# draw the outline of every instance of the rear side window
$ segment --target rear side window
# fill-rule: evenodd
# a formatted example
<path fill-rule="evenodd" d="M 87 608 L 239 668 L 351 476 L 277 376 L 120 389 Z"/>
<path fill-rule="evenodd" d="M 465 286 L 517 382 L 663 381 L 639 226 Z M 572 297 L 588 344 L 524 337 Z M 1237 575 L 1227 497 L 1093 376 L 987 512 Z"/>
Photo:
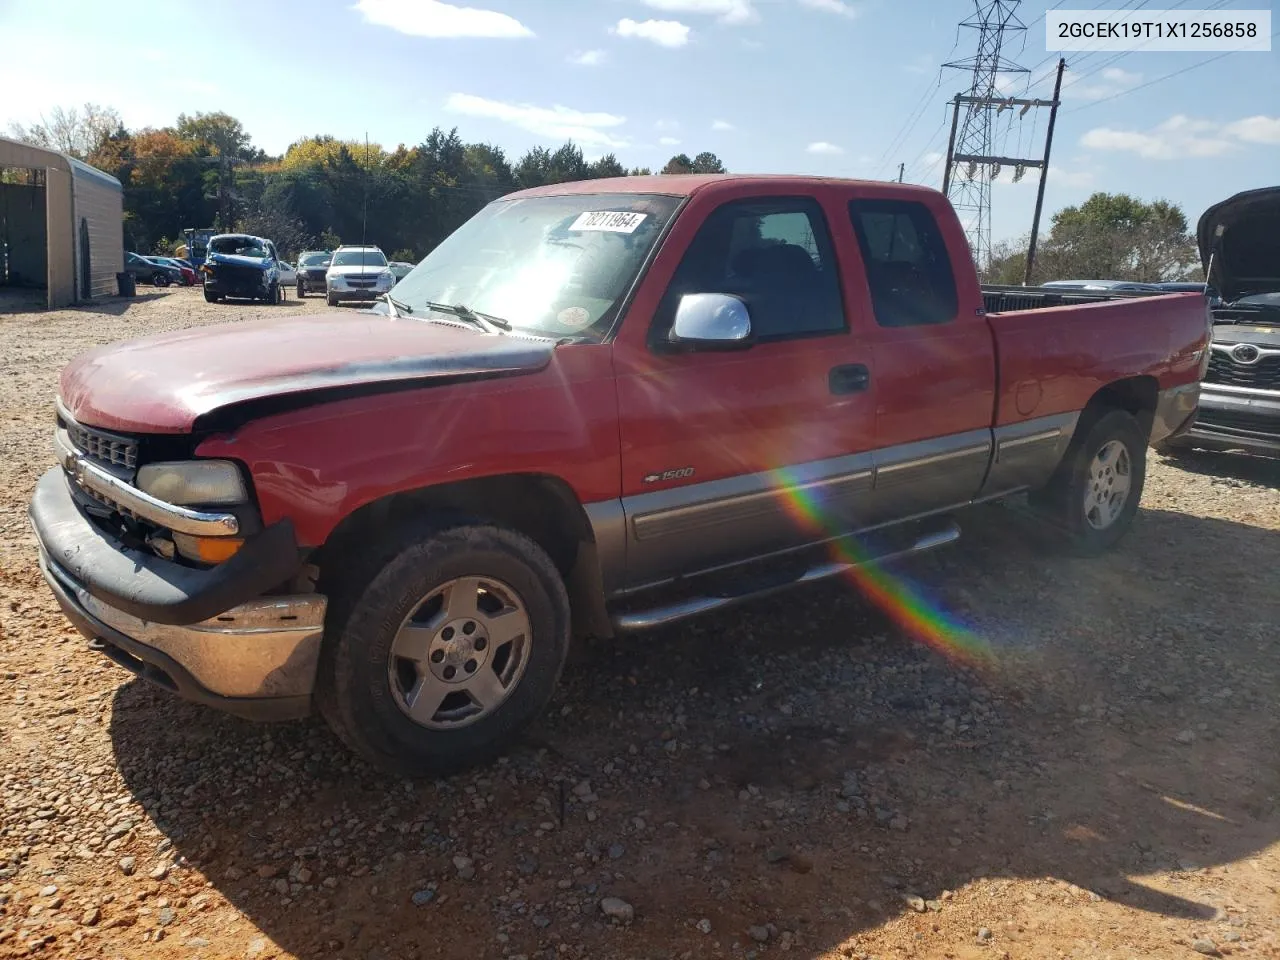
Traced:
<path fill-rule="evenodd" d="M 878 324 L 885 327 L 897 327 L 946 323 L 955 319 L 958 309 L 958 299 L 950 257 L 935 219 L 926 206 L 916 201 L 879 200 L 856 200 L 849 203 L 849 211 L 866 270 L 875 317 Z"/>

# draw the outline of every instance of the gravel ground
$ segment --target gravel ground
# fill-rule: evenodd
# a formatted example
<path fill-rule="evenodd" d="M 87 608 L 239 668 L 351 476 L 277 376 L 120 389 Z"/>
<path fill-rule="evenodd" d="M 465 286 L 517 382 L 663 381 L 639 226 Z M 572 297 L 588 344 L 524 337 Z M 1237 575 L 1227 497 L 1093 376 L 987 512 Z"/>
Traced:
<path fill-rule="evenodd" d="M 1090 561 L 1065 559 L 1017 509 L 990 506 L 965 517 L 962 544 L 902 568 L 944 627 L 926 644 L 843 582 L 815 586 L 653 635 L 577 648 L 552 708 L 516 751 L 494 766 L 434 784 L 393 781 L 352 760 L 318 722 L 259 727 L 176 701 L 91 652 L 60 616 L 37 574 L 24 509 L 35 478 L 50 464 L 51 402 L 59 367 L 86 346 L 177 327 L 325 307 L 205 305 L 198 291 L 178 290 L 77 310 L 0 316 L 0 957 L 453 958 L 932 957 L 966 958 L 1280 956 L 1279 711 L 1280 463 L 1207 454 L 1178 464 L 1153 459 L 1136 528 L 1113 555 Z M 976 640 L 990 655 L 963 656 Z"/>

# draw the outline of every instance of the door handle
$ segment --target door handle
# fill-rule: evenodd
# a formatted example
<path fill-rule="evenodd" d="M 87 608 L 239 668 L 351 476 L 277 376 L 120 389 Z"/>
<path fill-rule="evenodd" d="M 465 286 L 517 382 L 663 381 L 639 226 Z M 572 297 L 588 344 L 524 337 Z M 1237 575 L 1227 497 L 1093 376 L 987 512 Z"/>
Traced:
<path fill-rule="evenodd" d="M 832 394 L 845 394 L 863 391 L 867 389 L 869 385 L 870 372 L 867 366 L 862 364 L 843 364 L 831 368 L 829 372 L 829 389 Z"/>

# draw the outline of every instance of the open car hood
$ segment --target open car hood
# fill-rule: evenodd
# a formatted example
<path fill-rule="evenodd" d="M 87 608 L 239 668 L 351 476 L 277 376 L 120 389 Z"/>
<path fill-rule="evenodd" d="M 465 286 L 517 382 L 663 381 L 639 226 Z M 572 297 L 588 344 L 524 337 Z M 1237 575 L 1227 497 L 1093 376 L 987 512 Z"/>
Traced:
<path fill-rule="evenodd" d="M 224 265 L 246 267 L 266 271 L 270 265 L 270 261 L 236 254 L 229 254 L 211 253 L 206 260 L 213 265 Z"/>
<path fill-rule="evenodd" d="M 1201 216 L 1197 228 L 1198 247 L 1207 282 L 1219 291 L 1224 302 L 1229 303 L 1245 295 L 1280 291 L 1280 186 L 1241 192 L 1212 206 Z"/>

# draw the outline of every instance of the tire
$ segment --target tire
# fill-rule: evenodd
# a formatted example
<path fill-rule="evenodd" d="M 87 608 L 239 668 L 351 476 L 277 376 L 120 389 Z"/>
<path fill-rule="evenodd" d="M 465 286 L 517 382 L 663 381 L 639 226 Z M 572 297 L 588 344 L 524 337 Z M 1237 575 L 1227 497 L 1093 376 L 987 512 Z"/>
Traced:
<path fill-rule="evenodd" d="M 153 285 L 157 287 L 162 287 L 167 288 L 170 284 L 170 280 L 168 276 L 161 273 L 157 273 L 153 275 Z"/>
<path fill-rule="evenodd" d="M 219 301 L 221 299 L 217 294 L 205 287 L 203 291 L 206 302 L 214 303 Z"/>
<path fill-rule="evenodd" d="M 270 286 L 268 292 L 266 302 L 273 305 L 278 305 L 281 301 L 281 294 L 278 282 L 273 282 Z"/>
<path fill-rule="evenodd" d="M 1078 555 L 1091 556 L 1105 552 L 1121 539 L 1131 526 L 1140 502 L 1145 480 L 1147 440 L 1135 418 L 1125 411 L 1113 410 L 1103 414 L 1082 432 L 1078 430 L 1057 470 L 1047 486 L 1031 495 L 1031 501 L 1043 517 L 1064 536 L 1070 549 Z M 1098 498 L 1109 490 L 1111 496 Z"/>
<path fill-rule="evenodd" d="M 488 761 L 510 746 L 524 727 L 545 707 L 555 688 L 568 651 L 570 622 L 568 595 L 557 569 L 542 548 L 524 535 L 496 526 L 461 521 L 455 525 L 409 527 L 379 554 L 343 573 L 328 587 L 329 609 L 315 692 L 316 707 L 337 736 L 356 753 L 384 771 L 406 777 L 438 776 Z"/>
<path fill-rule="evenodd" d="M 335 295 L 331 294 L 327 294 L 326 299 L 328 306 L 333 307 L 337 307 L 339 304 L 339 300 Z"/>
<path fill-rule="evenodd" d="M 303 284 L 300 281 L 296 286 L 296 296 L 299 300 L 307 298 L 306 290 Z"/>

